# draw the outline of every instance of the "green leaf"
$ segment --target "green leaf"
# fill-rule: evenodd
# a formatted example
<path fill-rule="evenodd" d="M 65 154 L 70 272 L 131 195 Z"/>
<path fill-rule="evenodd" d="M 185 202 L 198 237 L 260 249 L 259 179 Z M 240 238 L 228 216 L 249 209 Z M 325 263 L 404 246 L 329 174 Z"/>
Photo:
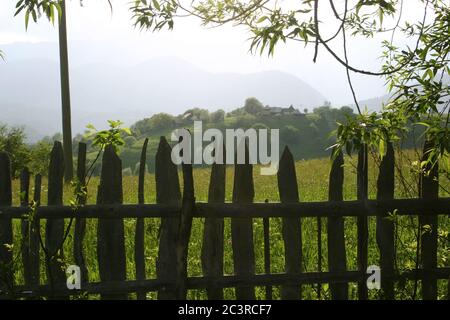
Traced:
<path fill-rule="evenodd" d="M 122 130 L 129 135 L 133 134 L 132 133 L 130 129 L 131 128 L 123 128 Z"/>
<path fill-rule="evenodd" d="M 32 13 L 32 17 L 34 22 L 37 22 L 37 15 L 35 10 L 33 10 Z"/>
<path fill-rule="evenodd" d="M 264 16 L 260 17 L 257 21 L 257 23 L 261 23 L 268 19 L 268 17 L 267 16 Z"/>
<path fill-rule="evenodd" d="M 26 30 L 28 29 L 29 19 L 30 12 L 28 9 L 25 14 L 25 26 Z"/>
<path fill-rule="evenodd" d="M 88 124 L 87 126 L 86 124 L 86 128 L 92 130 L 96 130 L 96 129 L 92 124 Z"/>
<path fill-rule="evenodd" d="M 155 8 L 159 11 L 161 11 L 160 5 L 157 0 L 152 0 L 152 2 Z"/>

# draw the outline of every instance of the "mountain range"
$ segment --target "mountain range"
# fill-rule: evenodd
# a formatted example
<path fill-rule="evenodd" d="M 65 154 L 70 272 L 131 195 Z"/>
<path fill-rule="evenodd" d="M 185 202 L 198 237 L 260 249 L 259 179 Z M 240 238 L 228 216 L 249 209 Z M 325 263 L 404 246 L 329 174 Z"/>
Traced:
<path fill-rule="evenodd" d="M 112 64 L 107 58 L 105 63 L 89 62 L 84 63 L 78 58 L 77 63 L 71 63 L 70 72 L 73 133 L 81 133 L 89 123 L 103 127 L 108 119 L 119 119 L 128 124 L 160 112 L 175 114 L 183 113 L 187 109 L 196 107 L 214 110 L 221 108 L 228 111 L 242 106 L 247 97 L 256 97 L 266 105 L 283 107 L 291 105 L 300 109 L 307 108 L 311 109 L 322 104 L 326 99 L 321 93 L 294 75 L 279 71 L 267 71 L 247 74 L 231 73 L 214 73 L 208 72 L 179 58 L 171 57 L 152 58 L 139 64 L 119 66 Z M 57 60 L 47 59 L 45 55 L 54 57 L 54 46 L 42 44 L 18 44 L 7 47 L 7 63 L 0 63 L 0 123 L 24 126 L 31 142 L 51 134 L 61 131 L 61 126 L 59 66 Z M 33 58 L 25 52 L 29 50 L 33 50 Z"/>

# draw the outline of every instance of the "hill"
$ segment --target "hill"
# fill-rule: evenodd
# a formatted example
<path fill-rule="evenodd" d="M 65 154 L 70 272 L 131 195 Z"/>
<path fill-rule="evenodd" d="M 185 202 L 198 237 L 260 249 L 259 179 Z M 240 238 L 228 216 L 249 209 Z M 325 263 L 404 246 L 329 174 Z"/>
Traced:
<path fill-rule="evenodd" d="M 72 124 L 74 132 L 82 132 L 89 122 L 101 127 L 108 119 L 120 119 L 129 124 L 156 113 L 169 110 L 173 113 L 181 113 L 189 107 L 200 107 L 212 110 L 219 108 L 230 110 L 240 106 L 245 97 L 256 96 L 269 105 L 285 106 L 291 104 L 300 108 L 312 108 L 321 104 L 326 100 L 322 94 L 298 78 L 290 74 L 278 71 L 271 71 L 248 74 L 224 73 L 210 73 L 177 58 L 154 58 L 138 65 L 127 67 L 118 67 L 108 64 L 95 63 L 71 67 Z M 44 59 L 16 60 L 0 64 L 0 85 L 2 89 L 0 104 L 4 111 L 1 121 L 12 125 L 25 125 L 32 132 L 43 135 L 48 135 L 60 131 L 60 110 L 59 67 L 56 61 Z"/>
<path fill-rule="evenodd" d="M 191 109 L 176 116 L 165 113 L 160 113 L 136 122 L 131 126 L 132 136 L 124 136 L 125 144 L 120 152 L 124 168 L 129 168 L 128 173 L 132 174 L 137 172 L 141 149 L 145 138 L 149 138 L 149 155 L 155 155 L 160 136 L 164 136 L 169 140 L 173 130 L 180 128 L 186 128 L 192 131 L 194 120 L 202 120 L 203 130 L 210 128 L 216 128 L 224 132 L 225 129 L 251 128 L 260 129 L 279 129 L 280 137 L 280 153 L 287 144 L 296 159 L 306 159 L 328 156 L 331 152 L 327 149 L 334 141 L 330 134 L 337 126 L 336 122 L 345 122 L 348 116 L 354 116 L 353 110 L 347 106 L 339 109 L 326 106 L 316 108 L 306 114 L 295 108 L 272 108 L 262 109 L 251 113 L 246 111 L 248 102 L 246 102 L 245 106 L 226 113 L 222 109 L 211 113 L 204 109 Z M 88 146 L 92 143 L 80 134 L 75 139 L 74 147 L 81 141 L 86 142 Z M 150 157 L 147 164 L 151 172 L 154 168 L 154 158 Z M 89 155 L 90 160 L 94 158 L 97 153 L 93 152 Z M 272 113 L 268 114 L 267 110 L 273 109 Z"/>

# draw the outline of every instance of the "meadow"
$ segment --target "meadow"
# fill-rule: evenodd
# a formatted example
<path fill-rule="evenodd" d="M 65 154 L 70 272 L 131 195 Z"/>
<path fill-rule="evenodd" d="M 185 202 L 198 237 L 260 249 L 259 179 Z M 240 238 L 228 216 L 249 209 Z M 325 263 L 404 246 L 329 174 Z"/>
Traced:
<path fill-rule="evenodd" d="M 296 162 L 296 171 L 300 197 L 300 201 L 326 201 L 328 197 L 328 177 L 331 166 L 330 158 L 302 160 Z M 323 230 L 321 240 L 317 236 L 318 222 L 317 218 L 302 218 L 300 222 L 302 227 L 303 245 L 303 272 L 318 271 L 318 241 L 322 242 L 322 271 L 327 271 L 327 245 L 326 218 L 321 219 Z M 400 270 L 414 269 L 416 262 L 418 224 L 417 217 L 397 217 L 396 226 L 396 244 L 397 250 L 396 267 Z M 284 272 L 284 249 L 281 218 L 270 218 L 270 227 L 271 273 Z M 148 278 L 156 278 L 155 264 L 158 252 L 158 237 L 159 219 L 148 218 L 145 222 L 146 229 L 145 240 L 146 274 Z M 195 217 L 189 246 L 188 269 L 189 276 L 202 276 L 200 260 L 203 230 L 203 219 Z M 279 198 L 276 176 L 261 176 L 257 165 L 254 169 L 255 202 L 278 202 Z M 411 151 L 406 153 L 407 157 L 403 156 L 402 174 L 404 179 L 396 179 L 395 198 L 417 197 L 417 177 L 409 169 L 408 164 L 416 155 Z M 84 247 L 85 258 L 87 263 L 90 281 L 99 281 L 96 248 L 96 219 L 88 219 Z M 347 255 L 347 270 L 356 270 L 356 219 L 348 217 L 345 221 L 345 236 Z M 128 279 L 135 279 L 134 246 L 135 219 L 125 219 L 125 239 Z M 449 247 L 448 243 L 449 217 L 439 216 L 439 235 L 438 262 L 439 266 L 448 266 Z M 356 179 L 355 158 L 345 156 L 344 200 L 356 200 Z M 254 219 L 254 236 L 256 267 L 256 273 L 264 273 L 263 219 Z M 194 184 L 197 202 L 207 202 L 210 168 L 194 168 Z M 233 263 L 231 245 L 230 219 L 225 219 L 224 248 L 224 274 L 233 274 Z M 138 178 L 134 176 L 123 176 L 123 195 L 124 203 L 137 203 Z M 375 218 L 370 217 L 369 222 L 369 265 L 379 265 L 379 252 L 375 240 L 376 227 Z M 396 299 L 408 299 L 420 297 L 420 281 L 418 285 L 418 295 L 414 296 L 414 280 L 397 284 Z M 375 159 L 371 158 L 369 165 L 369 198 L 376 198 L 376 180 L 378 173 Z M 155 175 L 148 173 L 145 179 L 145 203 L 155 203 Z M 226 184 L 226 201 L 231 201 L 234 170 L 230 165 L 227 169 Z M 93 177 L 88 186 L 88 203 L 95 203 L 99 177 Z M 318 285 L 303 285 L 302 295 L 304 299 L 316 299 L 318 295 Z M 66 264 L 72 264 L 72 238 L 70 234 L 64 246 Z M 15 219 L 14 228 L 14 248 L 20 248 L 20 223 Z M 189 290 L 188 299 L 206 299 L 205 290 Z M 16 179 L 13 183 L 13 205 L 19 205 L 19 183 Z M 74 194 L 69 184 L 64 189 L 64 202 L 68 204 Z M 441 179 L 442 188 L 440 196 L 447 197 L 450 184 L 448 180 Z M 444 298 L 447 293 L 447 281 L 439 281 L 439 297 Z M 349 297 L 354 300 L 357 296 L 357 284 L 352 282 L 349 286 Z M 328 284 L 320 286 L 322 299 L 330 299 Z M 265 287 L 256 287 L 256 295 L 258 299 L 265 299 Z M 43 255 L 41 251 L 41 282 L 46 280 Z M 17 283 L 23 283 L 23 277 L 20 267 L 15 271 Z M 224 288 L 226 298 L 234 298 L 234 288 Z M 46 204 L 46 179 L 43 178 L 42 203 Z M 273 297 L 278 300 L 280 296 L 280 287 L 273 287 Z M 379 291 L 369 291 L 370 298 L 379 298 Z M 150 300 L 156 298 L 156 293 L 151 292 L 147 295 Z M 41 232 L 44 237 L 45 221 L 41 221 Z M 95 294 L 88 298 L 99 298 Z M 180 172 L 180 183 L 182 186 L 182 177 Z"/>

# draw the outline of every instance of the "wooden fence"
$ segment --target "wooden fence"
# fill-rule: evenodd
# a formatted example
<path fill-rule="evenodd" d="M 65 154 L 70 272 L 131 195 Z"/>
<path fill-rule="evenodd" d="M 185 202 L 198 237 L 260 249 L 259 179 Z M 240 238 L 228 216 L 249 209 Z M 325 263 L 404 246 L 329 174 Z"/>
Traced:
<path fill-rule="evenodd" d="M 25 169 L 20 176 L 21 207 L 12 207 L 12 184 L 9 157 L 0 152 L 0 244 L 0 258 L 1 270 L 0 294 L 3 298 L 34 297 L 66 298 L 77 293 L 66 287 L 66 274 L 58 257 L 65 239 L 68 221 L 74 222 L 73 258 L 82 271 L 82 292 L 101 295 L 103 299 L 126 299 L 130 293 L 136 293 L 138 299 L 145 299 L 147 292 L 158 291 L 158 299 L 186 299 L 187 289 L 207 289 L 208 299 L 223 299 L 223 288 L 234 287 L 237 299 L 255 299 L 255 286 L 266 286 L 266 299 L 272 299 L 272 286 L 281 286 L 281 299 L 301 299 L 301 285 L 329 283 L 332 299 L 348 299 L 348 282 L 358 283 L 358 299 L 367 299 L 368 229 L 368 217 L 376 217 L 377 243 L 380 252 L 381 282 L 384 298 L 393 299 L 395 295 L 394 283 L 402 279 L 421 279 L 423 299 L 437 299 L 437 279 L 450 279 L 450 268 L 437 268 L 437 241 L 438 215 L 450 215 L 450 198 L 438 198 L 437 168 L 433 169 L 430 175 L 421 177 L 419 199 L 394 199 L 394 151 L 391 145 L 381 163 L 378 179 L 376 200 L 368 200 L 368 173 L 367 148 L 359 152 L 357 170 L 357 201 L 343 201 L 344 157 L 340 154 L 333 163 L 329 177 L 329 202 L 300 202 L 294 160 L 288 148 L 284 150 L 279 164 L 278 179 L 279 203 L 253 203 L 254 196 L 253 169 L 251 164 L 235 165 L 232 203 L 225 203 L 225 165 L 214 164 L 211 170 L 208 203 L 195 202 L 192 165 L 182 165 L 183 189 L 181 194 L 177 168 L 171 161 L 171 148 L 165 139 L 161 138 L 155 161 L 156 204 L 144 204 L 144 183 L 147 140 L 142 151 L 137 204 L 123 204 L 122 175 L 121 161 L 112 147 L 107 147 L 103 155 L 100 182 L 97 197 L 97 205 L 83 205 L 87 200 L 82 196 L 78 199 L 80 204 L 76 209 L 63 204 L 63 152 L 61 144 L 56 142 L 51 154 L 48 182 L 48 205 L 30 209 L 30 198 L 39 204 L 41 196 L 41 178 L 38 174 L 34 180 L 34 194 L 30 196 L 30 173 Z M 430 232 L 421 233 L 419 251 L 422 262 L 414 270 L 399 272 L 395 267 L 394 221 L 385 218 L 395 210 L 398 215 L 418 215 L 420 225 L 430 227 Z M 318 217 L 318 232 L 322 232 L 321 218 L 327 218 L 328 271 L 322 271 L 319 255 L 319 272 L 303 272 L 301 218 Z M 156 265 L 157 279 L 146 279 L 144 248 L 144 218 L 161 218 L 158 254 Z M 187 256 L 193 217 L 204 217 L 203 247 L 201 254 L 203 277 L 187 277 Z M 83 249 L 83 244 L 87 218 L 97 219 L 97 255 L 101 282 L 90 282 Z M 270 251 L 269 218 L 282 218 L 282 233 L 285 251 L 285 273 L 271 274 Z M 344 233 L 344 217 L 357 217 L 357 271 L 347 271 Z M 126 280 L 124 218 L 136 218 L 134 258 L 136 280 Z M 255 274 L 253 223 L 254 218 L 263 218 L 265 274 Z M 234 275 L 223 275 L 224 247 L 224 218 L 231 218 L 231 232 Z M 77 172 L 80 182 L 86 183 L 86 146 L 80 143 Z M 13 268 L 17 255 L 22 260 L 24 285 L 15 285 Z M 7 246 L 13 242 L 13 220 L 20 220 L 22 243 L 20 248 Z M 45 267 L 47 271 L 47 283 L 43 283 L 39 275 L 41 250 L 45 250 Z M 45 219 L 45 244 L 42 238 L 40 224 Z"/>

